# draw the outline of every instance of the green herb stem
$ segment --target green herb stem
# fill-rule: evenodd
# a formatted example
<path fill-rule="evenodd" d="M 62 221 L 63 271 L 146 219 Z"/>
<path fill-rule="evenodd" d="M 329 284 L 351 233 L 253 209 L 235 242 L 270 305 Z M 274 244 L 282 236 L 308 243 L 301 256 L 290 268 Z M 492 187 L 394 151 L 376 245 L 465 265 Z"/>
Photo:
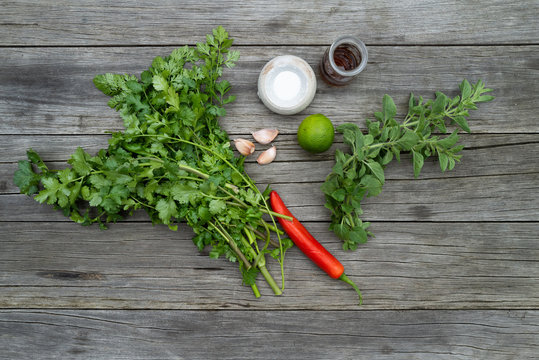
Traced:
<path fill-rule="evenodd" d="M 252 231 L 256 238 L 265 241 L 267 240 L 267 236 L 265 235 L 261 232 L 260 231 L 253 228 L 249 225 L 247 225 L 247 228 L 251 231 Z M 271 245 L 277 248 L 279 248 L 279 243 L 275 242 L 271 237 L 269 241 Z"/>
<path fill-rule="evenodd" d="M 264 213 L 276 217 L 282 218 L 289 221 L 293 221 L 293 218 L 289 216 L 282 214 L 277 213 L 273 211 L 265 209 L 266 208 L 260 208 L 259 210 Z M 278 229 L 275 226 L 271 224 L 269 224 L 267 225 L 272 227 L 272 229 Z M 279 231 L 275 230 L 274 231 L 278 233 L 278 232 Z"/>
<path fill-rule="evenodd" d="M 289 216 L 281 214 L 268 210 L 264 208 L 259 208 L 259 210 L 263 213 L 278 217 L 291 221 L 293 220 L 293 218 Z M 248 208 L 250 206 L 245 203 L 238 199 L 238 198 L 231 196 L 233 198 L 238 201 L 238 203 L 228 202 L 227 201 L 228 204 L 244 208 Z M 277 229 L 278 230 L 273 230 L 276 232 L 280 232 L 282 235 L 283 232 L 274 227 L 276 226 L 271 225 L 273 229 Z"/>
<path fill-rule="evenodd" d="M 282 291 L 280 287 L 277 284 L 267 269 L 266 266 L 259 266 L 259 268 L 263 276 L 267 282 L 269 284 L 275 295 L 282 295 Z"/>
<path fill-rule="evenodd" d="M 172 137 L 164 135 L 158 135 L 143 134 L 139 135 L 133 135 L 136 137 L 152 137 L 165 138 L 173 141 L 180 142 L 194 146 L 199 148 L 217 157 L 227 165 L 240 176 L 245 183 L 252 189 L 256 192 L 262 195 L 259 189 L 255 186 L 253 182 L 234 166 L 225 158 L 220 154 L 205 146 L 191 141 L 175 137 Z M 281 272 L 282 284 L 281 289 L 284 290 L 284 285 L 285 281 L 284 276 L 284 269 L 283 265 L 284 259 L 282 254 L 283 250 L 281 242 L 280 236 L 277 232 L 277 236 L 279 241 L 279 247 L 281 254 L 280 268 Z M 269 208 L 269 206 L 262 196 L 262 201 L 264 205 L 266 213 L 270 215 L 274 227 L 276 227 L 276 223 L 274 217 L 278 215 Z M 282 217 L 285 218 L 292 222 L 292 218 L 278 214 Z M 198 170 L 190 168 L 203 176 L 207 174 L 200 173 Z M 188 172 L 190 170 L 184 169 Z"/>
<path fill-rule="evenodd" d="M 134 197 L 132 195 L 131 199 L 132 199 L 136 202 L 145 207 L 150 208 L 155 210 L 155 207 L 152 206 L 148 204 L 144 203 L 140 201 Z"/>
<path fill-rule="evenodd" d="M 272 289 L 276 295 L 281 295 L 282 291 L 276 283 L 274 279 L 269 272 L 266 267 L 265 257 L 263 252 L 257 254 L 255 251 L 244 237 L 240 237 L 244 245 L 248 250 L 253 258 L 256 259 L 255 261 L 263 276 Z"/>
<path fill-rule="evenodd" d="M 261 296 L 261 295 L 258 288 L 256 284 L 252 284 L 251 287 L 256 298 L 260 298 Z"/>
<path fill-rule="evenodd" d="M 210 222 L 208 224 L 222 236 L 228 243 L 231 248 L 238 257 L 244 264 L 247 270 L 248 269 L 252 266 L 245 256 L 238 247 L 234 240 L 232 238 L 223 228 L 219 227 L 214 224 Z"/>
<path fill-rule="evenodd" d="M 272 231 L 281 235 L 284 235 L 284 231 L 280 230 L 280 229 L 275 227 L 274 225 L 270 224 L 265 221 L 261 219 L 260 222 L 260 223 L 262 226 L 266 226 Z M 280 217 L 289 221 L 293 221 L 293 218 L 285 215 L 283 217 L 282 214 L 274 213 L 277 215 L 273 215 L 279 217 Z M 278 216 L 279 215 L 280 215 L 282 216 Z"/>

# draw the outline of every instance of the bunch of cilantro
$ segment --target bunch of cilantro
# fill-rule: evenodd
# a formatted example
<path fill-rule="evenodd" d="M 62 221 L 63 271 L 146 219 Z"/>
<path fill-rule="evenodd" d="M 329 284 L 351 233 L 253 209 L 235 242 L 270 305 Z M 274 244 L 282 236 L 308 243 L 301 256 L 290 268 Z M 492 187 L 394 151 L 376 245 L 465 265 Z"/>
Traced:
<path fill-rule="evenodd" d="M 374 113 L 376 121 L 366 120 L 367 131 L 366 135 L 355 123 L 344 123 L 336 129 L 343 134 L 344 143 L 349 145 L 349 152 L 335 151 L 335 164 L 321 187 L 326 199 L 325 207 L 331 211 L 331 223 L 330 227 L 343 242 L 343 249 L 348 250 L 355 250 L 360 243 L 365 243 L 372 234 L 368 229 L 370 223 L 360 220 L 362 213 L 361 202 L 365 196 L 369 197 L 378 195 L 382 190 L 385 180 L 384 169 L 395 157 L 399 162 L 401 152 L 411 152 L 414 174 L 417 178 L 427 157 L 437 156 L 442 171 L 451 170 L 461 158 L 460 151 L 465 147 L 456 144 L 459 140 L 458 129 L 471 132 L 466 119 L 470 110 L 478 109 L 476 104 L 493 100 L 493 96 L 483 94 L 492 90 L 484 87 L 484 83 L 480 80 L 472 85 L 465 79 L 460 85 L 461 94 L 452 98 L 438 91 L 434 100 L 425 100 L 421 97 L 410 96 L 407 114 L 401 122 L 396 121 L 397 110 L 393 100 L 388 94 L 383 97 L 382 111 Z M 448 133 L 447 124 L 457 127 L 450 135 L 442 136 Z"/>
<path fill-rule="evenodd" d="M 260 296 L 255 280 L 260 271 L 276 295 L 280 294 L 284 285 L 283 269 L 284 253 L 292 244 L 289 239 L 281 239 L 273 216 L 283 216 L 270 211 L 267 203 L 269 188 L 262 193 L 244 170 L 243 157 L 236 157 L 231 149 L 228 134 L 219 127 L 218 118 L 226 114 L 224 105 L 234 100 L 235 96 L 229 96 L 230 82 L 220 79 L 224 67 L 233 67 L 239 56 L 239 52 L 229 50 L 233 41 L 221 26 L 206 36 L 206 42 L 197 43 L 195 48 L 186 46 L 175 50 L 166 58 L 156 57 L 147 71 L 142 72 L 140 76 L 107 74 L 95 76 L 94 83 L 97 88 L 110 97 L 109 106 L 120 112 L 126 131 L 112 133 L 108 148 L 100 150 L 94 157 L 78 147 L 68 162 L 71 166 L 61 170 L 50 170 L 33 149 L 27 151 L 28 160 L 21 161 L 13 179 L 23 194 L 34 195 L 36 201 L 52 205 L 73 221 L 85 225 L 97 223 L 104 229 L 109 222 L 115 222 L 139 209 L 145 210 L 154 224 L 165 224 L 175 231 L 179 222 L 185 222 L 195 231 L 193 241 L 200 251 L 211 246 L 210 257 L 217 258 L 224 256 L 230 261 L 239 263 L 244 283 L 251 286 L 255 295 Z M 278 286 L 266 267 L 266 253 L 280 262 L 282 286 Z M 276 231 L 278 242 L 271 237 Z M 263 218 L 264 213 L 269 215 L 269 221 Z"/>

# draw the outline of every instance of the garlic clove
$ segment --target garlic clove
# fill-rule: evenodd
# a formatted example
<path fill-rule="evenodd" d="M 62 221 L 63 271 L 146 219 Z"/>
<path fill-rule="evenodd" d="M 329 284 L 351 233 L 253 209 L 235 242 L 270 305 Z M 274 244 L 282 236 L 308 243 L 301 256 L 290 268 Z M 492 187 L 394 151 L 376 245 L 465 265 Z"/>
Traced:
<path fill-rule="evenodd" d="M 276 148 L 277 147 L 273 146 L 272 147 L 266 150 L 259 155 L 257 159 L 257 162 L 261 165 L 269 164 L 270 163 L 275 159 L 276 155 Z"/>
<path fill-rule="evenodd" d="M 236 148 L 241 155 L 247 156 L 251 154 L 255 151 L 255 146 L 251 141 L 244 139 L 238 138 L 240 139 L 235 139 L 234 142 Z"/>
<path fill-rule="evenodd" d="M 259 143 L 262 144 L 269 144 L 278 135 L 279 131 L 276 129 L 263 129 L 252 133 L 253 138 Z"/>

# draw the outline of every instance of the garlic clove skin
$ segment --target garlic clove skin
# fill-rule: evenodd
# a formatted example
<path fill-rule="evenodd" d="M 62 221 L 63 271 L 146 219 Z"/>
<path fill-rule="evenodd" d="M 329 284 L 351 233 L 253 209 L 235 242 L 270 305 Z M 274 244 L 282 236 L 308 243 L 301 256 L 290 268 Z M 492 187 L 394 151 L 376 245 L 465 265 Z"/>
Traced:
<path fill-rule="evenodd" d="M 259 143 L 262 144 L 268 144 L 275 139 L 279 132 L 277 129 L 263 129 L 252 133 L 253 138 Z"/>
<path fill-rule="evenodd" d="M 251 154 L 255 151 L 255 146 L 251 141 L 244 139 L 238 138 L 240 139 L 235 139 L 234 142 L 235 146 L 239 153 L 245 156 L 247 156 Z"/>
<path fill-rule="evenodd" d="M 273 146 L 272 147 L 266 150 L 259 155 L 257 159 L 258 164 L 263 165 L 271 163 L 276 157 L 276 148 L 277 147 Z"/>

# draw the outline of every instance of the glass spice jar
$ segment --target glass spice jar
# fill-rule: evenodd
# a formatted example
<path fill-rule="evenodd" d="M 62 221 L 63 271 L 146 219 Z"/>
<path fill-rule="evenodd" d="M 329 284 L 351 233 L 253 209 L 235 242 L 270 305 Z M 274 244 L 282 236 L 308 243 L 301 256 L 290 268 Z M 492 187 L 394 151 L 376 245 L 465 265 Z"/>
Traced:
<path fill-rule="evenodd" d="M 310 65 L 303 59 L 292 55 L 282 55 L 274 58 L 265 65 L 260 73 L 258 81 L 258 96 L 269 109 L 279 114 L 288 115 L 295 114 L 305 109 L 311 102 L 315 96 L 316 88 L 316 77 L 314 72 Z"/>
<path fill-rule="evenodd" d="M 331 46 L 326 50 L 320 62 L 320 74 L 322 79 L 330 85 L 337 86 L 343 86 L 347 84 L 357 76 L 366 66 L 368 58 L 368 52 L 364 43 L 355 37 L 351 36 L 341 36 L 335 40 Z"/>

